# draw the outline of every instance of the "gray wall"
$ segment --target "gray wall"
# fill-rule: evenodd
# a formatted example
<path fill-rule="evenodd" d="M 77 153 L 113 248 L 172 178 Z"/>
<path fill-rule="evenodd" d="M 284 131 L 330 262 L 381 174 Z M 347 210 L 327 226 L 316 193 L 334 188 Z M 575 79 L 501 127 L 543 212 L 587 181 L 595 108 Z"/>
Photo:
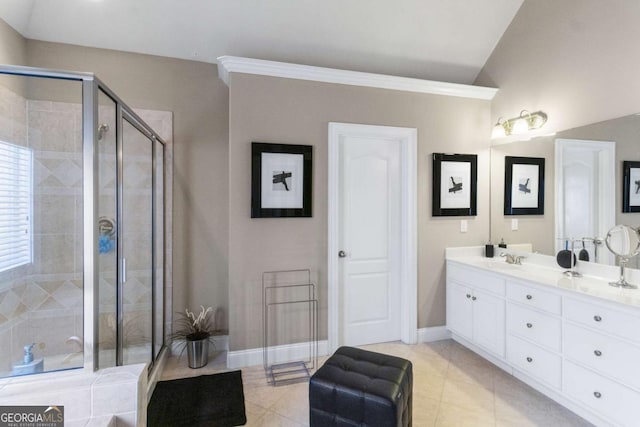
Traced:
<path fill-rule="evenodd" d="M 492 86 L 500 89 L 492 104 L 492 119 L 494 124 L 498 117 L 515 117 L 524 109 L 534 111 L 540 109 L 548 113 L 549 121 L 545 127 L 550 131 L 562 130 L 622 116 L 640 111 L 640 61 L 635 43 L 640 37 L 640 2 L 633 0 L 526 0 L 522 6 L 476 80 L 475 84 Z"/>
<path fill-rule="evenodd" d="M 26 41 L 23 37 L 4 21 L 0 19 L 0 40 L 3 40 L 0 44 L 0 63 L 4 64 L 21 65 L 26 65 Z"/>
<path fill-rule="evenodd" d="M 27 65 L 27 44 L 25 39 L 9 25 L 0 18 L 0 64 L 21 65 Z M 20 95 L 24 95 L 24 83 L 22 80 L 5 76 L 0 76 L 0 84 Z"/>
<path fill-rule="evenodd" d="M 186 307 L 196 309 L 201 305 L 219 307 L 228 312 L 227 264 L 228 146 L 228 89 L 217 77 L 216 66 L 204 63 L 39 41 L 26 40 L 27 65 L 38 67 L 94 72 L 131 107 L 137 108 L 172 111 L 174 123 L 174 184 L 173 216 L 174 230 L 173 253 L 173 309 L 181 312 Z"/>
<path fill-rule="evenodd" d="M 261 347 L 261 275 L 262 271 L 295 268 L 311 268 L 319 286 L 321 339 L 327 337 L 326 303 L 327 225 L 327 143 L 329 122 L 345 122 L 418 128 L 418 271 L 418 327 L 443 325 L 445 321 L 444 250 L 446 246 L 479 245 L 488 240 L 489 206 L 488 198 L 490 103 L 486 101 L 267 77 L 233 73 L 230 80 L 229 163 L 229 250 L 230 346 L 232 350 Z M 314 145 L 313 218 L 250 219 L 251 159 L 251 141 Z M 469 218 L 469 233 L 460 233 L 460 218 L 431 218 L 431 212 L 432 152 L 478 153 L 478 217 Z"/>

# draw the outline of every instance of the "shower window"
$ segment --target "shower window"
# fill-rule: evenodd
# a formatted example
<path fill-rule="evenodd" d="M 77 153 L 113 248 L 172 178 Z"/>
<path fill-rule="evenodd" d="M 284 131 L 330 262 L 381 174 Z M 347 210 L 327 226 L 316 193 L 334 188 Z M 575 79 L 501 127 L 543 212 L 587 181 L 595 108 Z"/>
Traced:
<path fill-rule="evenodd" d="M 32 262 L 32 166 L 33 160 L 32 151 L 28 148 L 0 141 L 0 273 Z"/>

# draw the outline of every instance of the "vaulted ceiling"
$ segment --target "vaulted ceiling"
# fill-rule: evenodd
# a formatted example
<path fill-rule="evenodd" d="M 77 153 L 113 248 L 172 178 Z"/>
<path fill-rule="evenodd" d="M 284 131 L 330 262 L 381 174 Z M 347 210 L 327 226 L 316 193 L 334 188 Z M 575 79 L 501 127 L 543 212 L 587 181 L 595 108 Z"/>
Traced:
<path fill-rule="evenodd" d="M 209 0 L 0 0 L 0 17 L 27 38 L 48 41 L 150 54 L 215 63 L 218 56 L 230 55 L 345 69 L 461 83 L 472 83 L 524 0 Z"/>

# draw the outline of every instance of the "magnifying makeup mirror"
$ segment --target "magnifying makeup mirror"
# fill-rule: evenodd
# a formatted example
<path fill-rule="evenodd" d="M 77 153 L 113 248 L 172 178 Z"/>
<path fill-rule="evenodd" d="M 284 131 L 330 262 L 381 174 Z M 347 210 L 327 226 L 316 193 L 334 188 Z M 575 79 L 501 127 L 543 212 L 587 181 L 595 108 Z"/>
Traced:
<path fill-rule="evenodd" d="M 620 279 L 616 282 L 610 282 L 609 285 L 622 288 L 637 289 L 639 286 L 628 283 L 625 278 L 625 268 L 628 261 L 640 253 L 640 232 L 638 229 L 624 225 L 616 225 L 608 231 L 605 241 L 607 248 L 615 255 L 619 258 L 620 270 Z"/>

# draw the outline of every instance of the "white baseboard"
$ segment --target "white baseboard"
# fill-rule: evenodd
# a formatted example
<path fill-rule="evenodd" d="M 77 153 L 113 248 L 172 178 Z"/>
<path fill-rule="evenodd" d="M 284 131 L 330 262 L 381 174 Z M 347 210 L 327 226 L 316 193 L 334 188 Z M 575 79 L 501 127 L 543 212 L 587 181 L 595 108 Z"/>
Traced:
<path fill-rule="evenodd" d="M 309 343 L 300 343 L 296 344 L 276 346 L 270 347 L 269 360 L 269 364 L 308 359 L 309 355 Z M 263 365 L 263 348 L 254 348 L 245 350 L 233 351 L 228 351 L 227 356 L 227 368 L 234 369 L 250 366 Z M 418 329 L 418 343 L 422 343 L 443 340 L 451 338 L 451 332 L 444 326 L 437 326 Z M 318 356 L 323 356 L 328 355 L 328 340 L 318 342 Z M 216 350 L 224 350 L 228 348 L 228 336 L 225 336 L 225 348 L 223 348 L 216 343 Z"/>
<path fill-rule="evenodd" d="M 227 351 L 229 347 L 228 343 L 229 339 L 228 335 L 213 336 L 213 344 L 210 344 L 210 353 L 216 351 Z M 183 352 L 184 346 L 184 342 L 174 340 L 171 344 L 171 355 L 175 356 L 179 356 Z"/>
<path fill-rule="evenodd" d="M 289 361 L 308 360 L 309 356 L 309 343 L 298 343 L 296 344 L 275 346 L 269 347 L 269 364 L 291 362 Z M 237 351 L 228 351 L 227 356 L 227 368 L 233 369 L 250 366 L 263 365 L 263 348 L 254 348 L 250 349 Z M 318 341 L 318 356 L 324 356 L 328 354 L 328 340 Z"/>
<path fill-rule="evenodd" d="M 418 343 L 430 342 L 443 340 L 452 338 L 451 332 L 444 326 L 438 326 L 432 327 L 422 328 L 418 329 Z"/>

